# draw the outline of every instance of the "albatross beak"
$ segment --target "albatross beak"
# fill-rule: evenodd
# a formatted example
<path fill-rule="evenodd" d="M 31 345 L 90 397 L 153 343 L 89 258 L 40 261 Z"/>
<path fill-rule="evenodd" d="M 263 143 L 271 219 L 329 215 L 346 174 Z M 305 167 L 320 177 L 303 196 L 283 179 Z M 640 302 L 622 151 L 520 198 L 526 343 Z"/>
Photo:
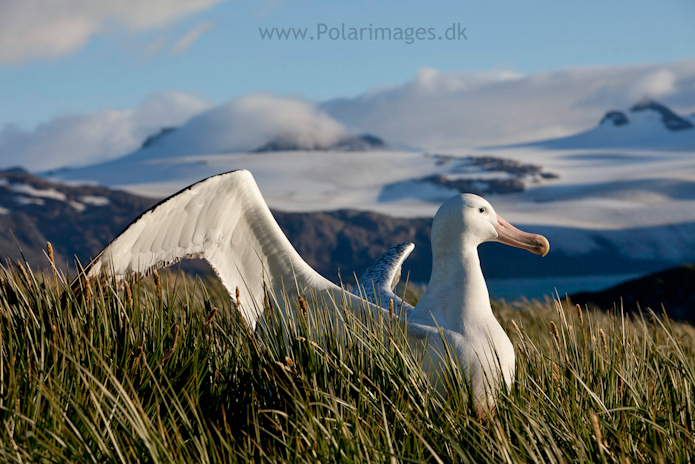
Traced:
<path fill-rule="evenodd" d="M 512 246 L 525 249 L 533 253 L 544 256 L 548 253 L 550 246 L 548 240 L 542 235 L 528 233 L 520 230 L 513 226 L 499 215 L 497 215 L 498 223 L 494 225 L 498 235 L 497 241 Z"/>

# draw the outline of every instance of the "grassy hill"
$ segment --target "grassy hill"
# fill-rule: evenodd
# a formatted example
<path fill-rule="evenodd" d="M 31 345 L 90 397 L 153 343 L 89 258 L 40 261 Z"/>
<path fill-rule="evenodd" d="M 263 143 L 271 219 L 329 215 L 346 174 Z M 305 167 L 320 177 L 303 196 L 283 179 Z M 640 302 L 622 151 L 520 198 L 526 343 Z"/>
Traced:
<path fill-rule="evenodd" d="M 268 309 L 268 329 L 250 333 L 219 283 L 164 273 L 158 287 L 151 277 L 130 289 L 94 288 L 79 298 L 69 293 L 61 277 L 41 276 L 19 267 L 0 271 L 0 462 L 25 462 L 537 462 L 690 462 L 695 454 L 693 435 L 695 395 L 694 331 L 691 326 L 672 323 L 651 315 L 633 318 L 572 307 L 557 301 L 496 304 L 494 309 L 517 349 L 516 383 L 510 392 L 500 394 L 495 415 L 476 417 L 461 366 L 453 360 L 441 375 L 447 391 L 443 397 L 418 367 L 419 361 L 403 340 L 399 321 L 359 321 L 346 312 L 308 297 L 306 311 L 296 302 L 297 316 L 291 317 L 276 308 Z M 328 316 L 336 311 L 343 315 L 346 331 L 338 338 Z"/>

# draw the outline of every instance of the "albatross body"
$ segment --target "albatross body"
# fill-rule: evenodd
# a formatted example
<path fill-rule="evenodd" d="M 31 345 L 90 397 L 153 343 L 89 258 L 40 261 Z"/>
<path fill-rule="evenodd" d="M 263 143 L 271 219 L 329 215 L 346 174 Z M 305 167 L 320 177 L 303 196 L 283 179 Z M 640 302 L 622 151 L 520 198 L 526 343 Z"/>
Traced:
<path fill-rule="evenodd" d="M 488 241 L 497 241 L 543 255 L 549 251 L 549 244 L 543 236 L 521 232 L 496 214 L 488 202 L 477 195 L 463 194 L 450 199 L 441 206 L 433 221 L 431 238 L 433 257 L 432 274 L 426 290 L 409 317 L 409 322 L 425 325 L 437 324 L 448 337 L 459 360 L 469 376 L 478 406 L 492 406 L 493 395 L 488 394 L 499 384 L 511 385 L 514 375 L 515 357 L 513 345 L 492 312 L 487 286 L 481 269 L 477 248 L 479 244 Z"/>
<path fill-rule="evenodd" d="M 354 294 L 350 294 L 320 275 L 304 262 L 283 233 L 270 212 L 252 176 L 248 171 L 238 170 L 209 178 L 192 185 L 163 201 L 140 216 L 106 247 L 85 269 L 84 274 L 73 282 L 73 289 L 80 286 L 80 278 L 95 279 L 111 276 L 120 279 L 145 276 L 157 269 L 187 258 L 202 258 L 208 261 L 231 296 L 239 289 L 242 303 L 240 310 L 247 324 L 254 329 L 264 308 L 263 301 L 266 290 L 272 291 L 281 303 L 283 293 L 291 297 L 313 294 L 338 302 L 345 301 L 352 307 L 369 307 L 373 312 L 388 311 L 389 299 L 406 308 L 408 341 L 417 350 L 425 351 L 423 370 L 435 372 L 444 352 L 442 338 L 447 339 L 471 382 L 478 409 L 494 405 L 494 389 L 501 384 L 512 385 L 515 358 L 512 344 L 492 312 L 488 293 L 478 257 L 477 246 L 486 241 L 498 241 L 543 255 L 550 249 L 545 237 L 520 231 L 499 217 L 487 201 L 473 194 L 458 195 L 445 202 L 434 217 L 432 228 L 433 269 L 431 279 L 424 294 L 414 308 L 401 301 L 393 292 L 400 275 L 401 264 L 413 249 L 414 244 L 401 244 L 386 252 L 359 280 Z"/>

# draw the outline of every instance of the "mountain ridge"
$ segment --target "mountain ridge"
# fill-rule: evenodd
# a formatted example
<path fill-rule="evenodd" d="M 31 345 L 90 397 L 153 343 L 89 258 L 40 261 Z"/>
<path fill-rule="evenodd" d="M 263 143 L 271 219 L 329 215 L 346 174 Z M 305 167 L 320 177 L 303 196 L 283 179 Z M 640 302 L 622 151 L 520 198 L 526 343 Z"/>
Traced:
<path fill-rule="evenodd" d="M 491 149 L 529 147 L 549 149 L 605 149 L 625 148 L 640 150 L 688 151 L 695 150 L 695 118 L 679 115 L 667 106 L 652 99 L 643 99 L 632 106 L 628 113 L 622 110 L 614 109 L 607 111 L 596 126 L 573 135 L 518 144 L 484 147 Z"/>

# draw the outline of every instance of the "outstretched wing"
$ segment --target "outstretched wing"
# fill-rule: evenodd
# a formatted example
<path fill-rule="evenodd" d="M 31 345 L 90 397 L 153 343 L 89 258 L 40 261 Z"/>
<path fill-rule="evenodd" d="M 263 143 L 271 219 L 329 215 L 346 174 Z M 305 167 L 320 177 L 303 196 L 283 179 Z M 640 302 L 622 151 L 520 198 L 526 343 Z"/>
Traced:
<path fill-rule="evenodd" d="M 409 312 L 414 308 L 410 305 L 402 301 L 394 292 L 396 286 L 400 280 L 402 264 L 416 246 L 412 243 L 402 243 L 391 248 L 381 255 L 364 273 L 358 280 L 358 285 L 353 291 L 354 294 L 378 306 L 384 307 L 388 307 L 389 300 L 393 300 L 397 309 L 403 307 Z"/>
<path fill-rule="evenodd" d="M 158 204 L 137 218 L 88 265 L 84 272 L 88 280 L 111 275 L 120 280 L 129 276 L 141 277 L 186 258 L 204 258 L 215 271 L 229 294 L 234 295 L 238 286 L 240 294 L 241 312 L 249 326 L 254 328 L 264 307 L 263 300 L 266 290 L 272 290 L 276 296 L 285 290 L 288 294 L 329 292 L 332 298 L 341 298 L 342 289 L 321 276 L 302 259 L 290 243 L 271 214 L 250 172 L 243 169 L 211 177 L 190 186 Z"/>

